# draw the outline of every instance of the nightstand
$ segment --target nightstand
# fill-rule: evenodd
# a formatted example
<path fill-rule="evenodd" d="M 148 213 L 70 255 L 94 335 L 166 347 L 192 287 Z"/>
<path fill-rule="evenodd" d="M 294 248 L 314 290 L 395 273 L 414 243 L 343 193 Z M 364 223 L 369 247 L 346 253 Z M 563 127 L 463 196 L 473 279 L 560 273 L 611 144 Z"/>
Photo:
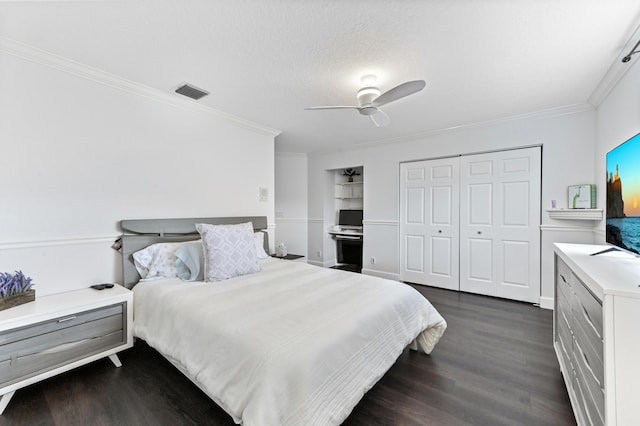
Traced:
<path fill-rule="evenodd" d="M 35 301 L 11 308 L 0 312 L 0 396 L 0 415 L 3 412 L 16 390 L 77 367 L 108 356 L 117 368 L 121 366 L 117 352 L 133 346 L 132 326 L 133 292 L 117 284 L 113 288 L 101 290 L 85 289 L 38 297 Z"/>
<path fill-rule="evenodd" d="M 274 254 L 270 256 L 278 259 L 291 260 L 295 261 L 304 262 L 306 263 L 306 257 L 302 255 L 290 254 L 285 255 L 287 256 L 278 256 Z"/>

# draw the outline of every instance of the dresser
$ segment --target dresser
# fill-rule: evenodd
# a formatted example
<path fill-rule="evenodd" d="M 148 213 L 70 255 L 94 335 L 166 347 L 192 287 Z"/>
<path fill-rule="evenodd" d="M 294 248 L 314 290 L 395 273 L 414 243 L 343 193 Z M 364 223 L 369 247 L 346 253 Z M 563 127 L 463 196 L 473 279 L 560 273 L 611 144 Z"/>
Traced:
<path fill-rule="evenodd" d="M 606 246 L 555 243 L 554 346 L 578 425 L 618 425 L 623 426 L 640 424 L 640 332 L 640 258 L 621 252 L 611 252 L 594 256 L 590 255 L 608 247 Z"/>
<path fill-rule="evenodd" d="M 132 292 L 124 287 L 117 285 L 112 288 L 102 290 L 86 289 L 39 297 L 35 301 L 11 308 L 0 312 L 0 396 L 0 414 L 3 412 L 16 390 L 26 386 L 104 357 L 109 357 L 116 367 L 122 366 L 116 353 L 132 346 Z"/>

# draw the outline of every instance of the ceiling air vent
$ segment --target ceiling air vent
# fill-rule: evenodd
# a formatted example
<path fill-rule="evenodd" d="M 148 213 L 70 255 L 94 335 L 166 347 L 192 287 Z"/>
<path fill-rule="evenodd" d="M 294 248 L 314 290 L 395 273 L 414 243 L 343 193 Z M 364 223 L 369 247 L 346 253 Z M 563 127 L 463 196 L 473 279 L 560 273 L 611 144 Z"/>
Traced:
<path fill-rule="evenodd" d="M 192 85 L 188 84 L 183 84 L 174 91 L 177 93 L 193 99 L 197 100 L 209 94 L 209 92 L 203 90 Z"/>

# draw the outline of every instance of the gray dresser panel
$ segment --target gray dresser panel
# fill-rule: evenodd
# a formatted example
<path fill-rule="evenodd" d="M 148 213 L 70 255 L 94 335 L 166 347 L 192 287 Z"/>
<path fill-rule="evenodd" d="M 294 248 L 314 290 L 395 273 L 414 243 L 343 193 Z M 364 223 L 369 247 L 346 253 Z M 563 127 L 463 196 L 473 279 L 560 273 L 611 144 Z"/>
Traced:
<path fill-rule="evenodd" d="M 24 327 L 0 332 L 0 385 L 5 386 L 10 384 L 109 349 L 125 343 L 126 339 L 126 302 L 50 320 Z"/>

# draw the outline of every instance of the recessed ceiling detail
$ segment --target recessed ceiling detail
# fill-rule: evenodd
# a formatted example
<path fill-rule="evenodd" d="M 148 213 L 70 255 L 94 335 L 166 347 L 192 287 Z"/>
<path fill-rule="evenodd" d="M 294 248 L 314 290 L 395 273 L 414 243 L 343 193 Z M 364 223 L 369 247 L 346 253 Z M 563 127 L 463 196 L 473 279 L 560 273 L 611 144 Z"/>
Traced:
<path fill-rule="evenodd" d="M 209 92 L 187 83 L 185 83 L 176 89 L 175 92 L 177 93 L 193 99 L 198 100 L 205 96 L 209 95 Z"/>

